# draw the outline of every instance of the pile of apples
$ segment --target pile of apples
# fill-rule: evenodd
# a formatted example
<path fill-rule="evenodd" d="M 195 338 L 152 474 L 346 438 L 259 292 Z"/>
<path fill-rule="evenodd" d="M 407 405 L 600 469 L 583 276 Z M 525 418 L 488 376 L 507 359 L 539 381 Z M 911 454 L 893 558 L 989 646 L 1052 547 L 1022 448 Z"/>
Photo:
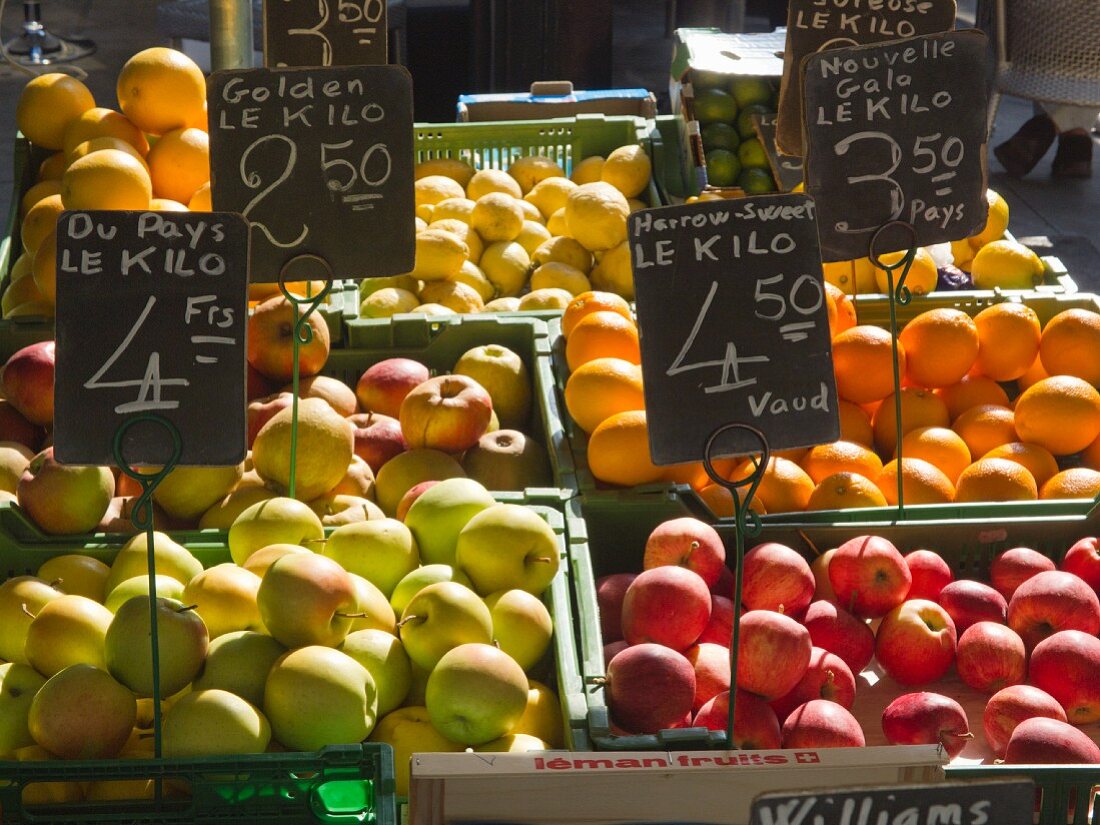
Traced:
<path fill-rule="evenodd" d="M 153 537 L 164 756 L 187 757 L 258 753 L 268 750 L 308 751 L 370 739 L 394 745 L 404 780 L 412 751 L 509 750 L 547 749 L 562 742 L 561 714 L 553 691 L 527 676 L 543 663 L 554 630 L 550 614 L 540 598 L 557 574 L 561 556 L 557 536 L 536 510 L 499 502 L 477 481 L 457 477 L 435 484 L 414 499 L 401 521 L 387 518 L 338 526 L 327 538 L 317 514 L 297 499 L 273 498 L 248 507 L 234 522 L 227 537 L 232 560 L 204 569 L 197 556 L 162 532 Z M 148 539 L 143 532 L 124 545 L 109 565 L 87 555 L 62 555 L 45 562 L 34 576 L 16 576 L 0 585 L 0 751 L 0 759 L 99 759 L 148 756 L 153 748 Z M 92 784 L 89 799 L 136 792 L 132 785 Z M 135 790 L 144 799 L 152 789 L 146 784 Z"/>
<path fill-rule="evenodd" d="M 733 582 L 720 536 L 711 526 L 690 517 L 659 524 L 646 542 L 642 573 L 615 573 L 596 582 L 606 665 L 606 697 L 616 734 L 651 734 L 666 728 L 698 727 L 726 731 L 731 682 L 736 691 L 733 738 L 740 749 L 858 747 L 868 743 L 939 744 L 952 759 L 974 742 L 969 754 L 1013 763 L 1100 764 L 1100 747 L 1080 727 L 1100 720 L 1100 539 L 1083 538 L 1067 551 L 1060 565 L 1033 549 L 1020 547 L 1001 552 L 990 564 L 990 584 L 955 577 L 938 554 L 921 548 L 903 555 L 886 537 L 858 536 L 818 556 L 811 565 L 791 547 L 768 541 L 745 553 L 737 673 L 731 680 L 730 649 L 734 611 Z M 980 732 L 974 731 L 960 699 L 982 715 Z"/>

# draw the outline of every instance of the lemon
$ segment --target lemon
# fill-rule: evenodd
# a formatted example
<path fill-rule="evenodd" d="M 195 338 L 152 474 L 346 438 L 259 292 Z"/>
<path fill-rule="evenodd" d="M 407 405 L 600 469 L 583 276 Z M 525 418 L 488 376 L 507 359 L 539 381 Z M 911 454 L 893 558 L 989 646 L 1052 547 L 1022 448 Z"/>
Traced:
<path fill-rule="evenodd" d="M 977 251 L 971 265 L 971 272 L 975 287 L 979 289 L 991 289 L 998 287 L 1005 289 L 1031 289 L 1042 280 L 1044 269 L 1042 261 L 1033 250 L 1015 241 L 997 240 L 987 244 Z"/>
<path fill-rule="evenodd" d="M 414 169 L 414 179 L 419 180 L 424 177 L 433 176 L 442 176 L 450 178 L 458 183 L 464 190 L 475 171 L 471 165 L 463 161 L 449 158 L 438 158 L 417 163 Z"/>
<path fill-rule="evenodd" d="M 434 205 L 426 203 L 415 206 L 415 217 L 420 219 L 429 225 L 433 219 L 434 209 Z"/>
<path fill-rule="evenodd" d="M 926 294 L 935 290 L 938 280 L 938 271 L 934 260 L 928 250 L 922 247 L 917 249 L 916 255 L 905 278 L 905 285 L 913 295 Z M 888 292 L 889 283 L 886 270 L 874 267 L 876 289 L 883 294 Z M 894 265 L 901 261 L 905 254 L 902 250 L 877 256 L 884 265 Z M 904 269 L 897 269 L 892 271 L 895 290 Z"/>
<path fill-rule="evenodd" d="M 530 258 L 525 249 L 519 244 L 513 241 L 498 241 L 486 247 L 479 265 L 484 274 L 493 285 L 497 295 L 505 297 L 518 295 L 526 284 Z"/>
<path fill-rule="evenodd" d="M 543 224 L 530 220 L 525 220 L 521 230 L 514 240 L 515 240 L 523 246 L 529 255 L 533 255 L 541 245 L 547 241 L 552 239 L 550 232 Z"/>
<path fill-rule="evenodd" d="M 976 250 L 993 241 L 1002 239 L 1009 223 L 1009 207 L 1007 201 L 992 189 L 987 189 L 986 198 L 989 207 L 987 221 L 982 231 L 968 239 L 969 245 Z"/>
<path fill-rule="evenodd" d="M 429 224 L 422 218 L 418 216 L 414 216 L 414 231 L 417 233 L 427 228 Z"/>
<path fill-rule="evenodd" d="M 433 317 L 448 316 L 456 314 L 454 310 L 437 303 L 430 303 L 428 304 L 421 304 L 411 310 L 409 314 L 415 314 L 429 316 Z"/>
<path fill-rule="evenodd" d="M 448 198 L 463 198 L 465 193 L 461 186 L 451 178 L 441 175 L 432 175 L 415 180 L 414 187 L 415 203 L 418 207 L 423 204 L 436 204 Z"/>
<path fill-rule="evenodd" d="M 853 269 L 853 262 L 849 261 L 823 262 L 822 266 L 824 279 L 828 283 L 832 284 L 848 294 L 854 294 L 855 288 L 855 283 Z"/>
<path fill-rule="evenodd" d="M 360 314 L 365 317 L 372 318 L 380 318 L 389 317 L 395 314 L 408 312 L 420 304 L 417 296 L 407 290 L 395 287 L 385 287 L 370 294 L 360 305 Z"/>
<path fill-rule="evenodd" d="M 642 201 L 636 198 L 628 198 L 628 206 L 631 213 L 644 209 L 649 208 L 649 205 Z"/>
<path fill-rule="evenodd" d="M 569 179 L 578 185 L 595 182 L 601 180 L 602 168 L 605 161 L 604 157 L 599 155 L 594 155 L 586 158 L 575 165 Z"/>
<path fill-rule="evenodd" d="M 152 195 L 152 185 L 144 163 L 131 155 L 115 149 L 105 149 L 85 156 L 73 162 L 65 172 L 61 184 L 61 198 L 66 209 L 119 209 L 142 210 L 147 209 Z"/>
<path fill-rule="evenodd" d="M 447 198 L 435 204 L 432 213 L 432 222 L 447 219 L 456 219 L 468 223 L 476 201 L 464 197 Z"/>
<path fill-rule="evenodd" d="M 32 269 L 33 257 L 24 251 L 13 263 L 9 273 L 9 285 L 13 284 L 27 276 L 32 274 Z"/>
<path fill-rule="evenodd" d="M 574 296 L 567 290 L 555 287 L 547 287 L 538 290 L 534 290 L 520 298 L 518 307 L 519 311 L 558 310 L 565 310 Z"/>
<path fill-rule="evenodd" d="M 477 264 L 467 260 L 463 264 L 459 271 L 454 277 L 455 281 L 472 287 L 476 290 L 483 301 L 490 301 L 496 294 L 496 289 Z"/>
<path fill-rule="evenodd" d="M 552 177 L 565 177 L 564 171 L 554 160 L 538 154 L 517 158 L 509 167 L 507 171 L 516 181 L 520 187 L 521 191 L 525 196 L 539 181 Z"/>
<path fill-rule="evenodd" d="M 558 236 L 550 239 L 538 247 L 532 255 L 532 264 L 536 266 L 551 262 L 560 262 L 571 266 L 586 274 L 590 271 L 593 265 L 593 255 L 573 238 L 566 236 Z"/>
<path fill-rule="evenodd" d="M 420 287 L 418 280 L 409 274 L 403 274 L 395 276 L 369 277 L 359 281 L 359 295 L 360 301 L 364 300 L 374 292 L 384 288 L 395 287 L 416 294 Z"/>
<path fill-rule="evenodd" d="M 502 297 L 494 299 L 486 303 L 484 311 L 493 313 L 518 311 L 520 307 L 520 300 L 518 297 L 511 296 L 507 297 Z"/>
<path fill-rule="evenodd" d="M 155 211 L 184 212 L 190 211 L 186 205 L 180 202 L 165 198 L 153 198 L 150 202 L 150 210 Z"/>
<path fill-rule="evenodd" d="M 47 196 L 60 193 L 60 179 L 37 182 L 31 186 L 24 194 L 21 200 L 20 207 L 20 214 L 25 216 L 34 205 Z"/>
<path fill-rule="evenodd" d="M 457 313 L 480 312 L 484 307 L 484 303 L 480 295 L 472 286 L 455 281 L 438 281 L 425 284 L 421 290 L 419 296 L 422 303 L 439 304 Z"/>
<path fill-rule="evenodd" d="M 566 201 L 571 193 L 577 189 L 578 185 L 572 181 L 565 178 L 549 178 L 540 182 L 525 196 L 524 200 L 532 204 L 537 208 L 544 219 L 548 219 L 559 209 L 565 206 Z"/>
<path fill-rule="evenodd" d="M 190 211 L 203 211 L 208 212 L 213 211 L 211 197 L 211 190 L 210 183 L 207 182 L 196 191 L 188 202 L 187 206 Z"/>
<path fill-rule="evenodd" d="M 962 239 L 950 242 L 953 259 L 953 265 L 964 272 L 969 272 L 976 252 L 975 246 L 971 245 L 971 239 Z"/>
<path fill-rule="evenodd" d="M 81 81 L 62 73 L 50 73 L 36 76 L 27 83 L 20 96 L 16 111 L 17 128 L 34 144 L 50 150 L 62 149 L 64 133 L 69 124 L 95 105 L 93 95 Z"/>
<path fill-rule="evenodd" d="M 632 266 L 630 256 L 629 243 L 625 241 L 602 254 L 589 276 L 593 289 L 615 293 L 631 302 L 635 297 Z"/>
<path fill-rule="evenodd" d="M 24 277 L 17 280 L 13 280 L 5 290 L 0 298 L 0 312 L 6 318 L 13 309 L 23 304 L 33 301 L 40 301 L 44 300 L 33 278 Z"/>
<path fill-rule="evenodd" d="M 552 236 L 567 236 L 571 237 L 566 220 L 566 211 L 564 206 L 556 211 L 548 218 L 546 226 Z"/>
<path fill-rule="evenodd" d="M 708 185 L 726 187 L 734 185 L 741 170 L 741 164 L 736 153 L 722 149 L 715 149 L 705 153 L 705 161 Z"/>
<path fill-rule="evenodd" d="M 454 277 L 469 254 L 469 247 L 460 237 L 446 230 L 430 227 L 416 236 L 414 269 L 412 276 L 423 281 L 444 280 Z"/>
<path fill-rule="evenodd" d="M 605 182 L 580 185 L 567 199 L 565 209 L 565 220 L 570 236 L 575 238 L 586 248 L 592 251 L 610 249 L 626 240 L 626 218 L 629 213 L 629 206 L 623 194 L 613 186 Z"/>
<path fill-rule="evenodd" d="M 470 218 L 470 224 L 484 240 L 491 242 L 514 240 L 523 228 L 523 213 L 515 198 L 501 192 L 490 192 L 477 200 Z"/>
<path fill-rule="evenodd" d="M 601 180 L 613 185 L 627 198 L 635 197 L 645 190 L 649 183 L 651 172 L 651 160 L 641 145 L 627 145 L 616 149 L 608 155 L 601 172 Z"/>
<path fill-rule="evenodd" d="M 701 124 L 705 124 L 717 121 L 731 123 L 735 121 L 738 113 L 737 103 L 734 97 L 721 89 L 709 88 L 701 91 L 694 97 L 694 110 L 696 118 Z"/>
<path fill-rule="evenodd" d="M 467 245 L 468 250 L 466 258 L 473 263 L 478 263 L 484 250 L 484 242 L 477 232 L 467 223 L 454 218 L 448 218 L 434 222 L 430 226 L 434 229 L 440 229 L 450 232 L 459 238 Z"/>
<path fill-rule="evenodd" d="M 541 224 L 545 224 L 545 219 L 539 209 L 532 203 L 524 199 L 517 201 L 524 215 L 525 220 L 536 222 Z"/>
<path fill-rule="evenodd" d="M 493 169 L 485 169 L 475 173 L 466 186 L 466 196 L 476 201 L 483 196 L 492 192 L 499 192 L 510 195 L 516 198 L 521 198 L 523 194 L 517 181 L 505 172 Z"/>
<path fill-rule="evenodd" d="M 93 138 L 76 145 L 66 156 L 67 163 L 71 163 L 77 159 L 93 152 L 105 149 L 117 149 L 131 155 L 140 160 L 148 168 L 148 162 L 132 144 L 120 138 L 109 136 L 102 136 Z"/>
<path fill-rule="evenodd" d="M 38 202 L 26 215 L 23 219 L 20 232 L 23 249 L 26 254 L 33 255 L 37 250 L 40 244 L 55 230 L 57 219 L 64 210 L 61 195 L 55 194 L 47 197 Z"/>
<path fill-rule="evenodd" d="M 530 285 L 532 290 L 547 288 L 558 288 L 566 290 L 575 296 L 591 290 L 591 284 L 587 276 L 579 270 L 567 264 L 556 262 L 551 262 L 542 265 L 535 269 L 531 276 Z"/>

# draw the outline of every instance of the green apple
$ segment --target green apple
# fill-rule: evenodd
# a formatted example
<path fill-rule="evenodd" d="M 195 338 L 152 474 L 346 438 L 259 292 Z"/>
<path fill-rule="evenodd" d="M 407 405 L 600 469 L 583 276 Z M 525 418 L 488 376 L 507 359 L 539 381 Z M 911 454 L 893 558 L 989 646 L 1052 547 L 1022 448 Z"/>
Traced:
<path fill-rule="evenodd" d="M 424 669 L 432 670 L 446 652 L 458 646 L 471 642 L 490 643 L 492 638 L 492 622 L 490 612 L 481 599 L 469 588 L 454 582 L 440 582 L 423 587 L 409 602 L 402 614 L 400 625 L 400 638 L 410 659 Z"/>
<path fill-rule="evenodd" d="M 152 499 L 172 518 L 184 522 L 194 522 L 226 496 L 242 477 L 244 467 L 243 462 L 235 465 L 223 466 L 176 466 L 155 486 Z"/>
<path fill-rule="evenodd" d="M 108 510 L 115 484 L 114 476 L 109 468 L 100 466 L 61 464 L 55 459 L 52 446 L 38 453 L 31 461 L 18 482 L 17 495 L 19 506 L 43 532 L 53 535 L 68 535 L 92 532 Z"/>
<path fill-rule="evenodd" d="M 237 487 L 205 511 L 199 520 L 198 525 L 199 529 L 211 529 L 228 530 L 240 514 L 246 509 L 254 504 L 275 498 L 276 493 L 261 485 L 247 485 Z"/>
<path fill-rule="evenodd" d="M 207 652 L 209 639 L 207 628 L 198 614 L 176 600 L 157 597 L 155 601 L 158 640 L 160 696 L 170 696 L 180 691 L 193 680 L 201 668 Z M 150 596 L 142 595 L 130 599 L 118 609 L 107 631 L 105 641 L 106 662 L 109 673 L 141 697 L 153 696 L 153 675 L 150 612 Z"/>
<path fill-rule="evenodd" d="M 381 717 L 371 735 L 370 741 L 388 744 L 394 749 L 395 789 L 397 797 L 407 797 L 409 792 L 410 762 L 413 754 L 433 752 L 463 752 L 465 746 L 445 738 L 432 725 L 426 708 L 422 706 L 405 706 Z"/>
<path fill-rule="evenodd" d="M 447 652 L 434 667 L 428 681 L 426 703 L 430 719 L 437 730 L 448 738 L 470 746 L 481 745 L 509 733 L 522 717 L 527 705 L 528 681 L 522 669 L 509 655 L 489 644 L 463 644 Z"/>
<path fill-rule="evenodd" d="M 349 573 L 356 592 L 356 608 L 349 632 L 371 629 L 381 630 L 391 634 L 396 633 L 396 616 L 384 594 L 373 584 L 359 575 Z"/>
<path fill-rule="evenodd" d="M 375 628 L 351 632 L 338 649 L 349 655 L 365 667 L 374 679 L 378 694 L 378 715 L 384 715 L 397 708 L 404 702 L 412 683 L 411 663 L 400 640 L 390 633 Z"/>
<path fill-rule="evenodd" d="M 473 590 L 473 584 L 466 575 L 456 568 L 450 565 L 438 564 L 429 564 L 421 567 L 404 576 L 394 589 L 390 597 L 390 603 L 394 610 L 396 615 L 400 616 L 411 599 L 422 589 L 430 584 L 447 581 L 454 581 Z"/>
<path fill-rule="evenodd" d="M 301 544 L 305 541 L 318 541 L 324 538 L 323 526 L 317 515 L 303 502 L 288 497 L 276 497 L 248 506 L 237 518 L 229 529 L 228 540 L 232 560 L 241 567 L 252 553 L 268 545 L 278 543 Z"/>
<path fill-rule="evenodd" d="M 28 728 L 36 744 L 55 756 L 64 759 L 106 759 L 115 757 L 127 742 L 136 719 L 136 699 L 131 691 L 105 671 L 90 665 L 78 664 L 64 669 L 47 680 L 39 689 L 32 701 L 28 716 Z"/>
<path fill-rule="evenodd" d="M 496 504 L 491 494 L 478 482 L 465 478 L 453 478 L 441 481 L 424 491 L 412 504 L 405 517 L 405 523 L 415 538 L 420 551 L 420 559 L 427 564 L 444 564 L 453 565 L 455 561 L 455 549 L 459 533 L 474 516 Z"/>
<path fill-rule="evenodd" d="M 374 502 L 362 496 L 345 493 L 331 492 L 310 501 L 308 505 L 318 516 L 325 527 L 334 527 L 385 518 L 385 514 Z"/>
<path fill-rule="evenodd" d="M 238 755 L 261 753 L 267 748 L 271 738 L 271 729 L 267 719 L 253 704 L 228 691 L 216 689 L 195 690 L 183 697 L 170 708 L 163 718 L 163 755 L 168 758 L 181 758 Z"/>
<path fill-rule="evenodd" d="M 141 595 L 149 596 L 149 578 L 146 572 L 123 581 L 111 590 L 105 601 L 105 606 L 111 613 L 117 613 L 119 607 L 131 598 Z M 155 594 L 160 597 L 183 600 L 184 584 L 177 579 L 166 575 L 157 574 L 154 578 Z"/>
<path fill-rule="evenodd" d="M 202 571 L 189 582 L 184 589 L 182 601 L 193 607 L 206 624 L 211 640 L 231 631 L 244 630 L 264 631 L 257 604 L 257 592 L 261 583 L 260 577 L 249 571 L 232 563 L 226 562 Z"/>
<path fill-rule="evenodd" d="M 28 629 L 25 645 L 25 656 L 32 667 L 47 678 L 72 664 L 89 664 L 105 670 L 104 645 L 107 630 L 114 616 L 106 607 L 86 597 L 75 595 L 65 595 L 50 601 L 39 610 Z"/>
<path fill-rule="evenodd" d="M 423 481 L 463 477 L 465 474 L 457 460 L 446 453 L 433 449 L 419 448 L 410 449 L 396 455 L 381 466 L 376 477 L 375 493 L 378 504 L 387 515 L 393 516 L 401 499 L 410 488 Z"/>
<path fill-rule="evenodd" d="M 183 546 L 166 534 L 158 531 L 153 534 L 153 546 L 156 574 L 173 577 L 184 584 L 203 570 L 202 564 Z M 148 574 L 148 541 L 145 533 L 138 533 L 125 543 L 112 563 L 105 587 L 108 596 L 119 583 L 136 576 Z"/>
<path fill-rule="evenodd" d="M 491 594 L 484 599 L 492 617 L 494 643 L 511 656 L 525 671 L 529 670 L 541 660 L 551 641 L 553 630 L 553 623 L 548 610 L 539 598 L 524 590 L 512 589 Z"/>
<path fill-rule="evenodd" d="M 417 544 L 409 528 L 395 519 L 383 518 L 378 520 L 365 521 L 341 526 L 332 531 L 324 545 L 323 554 L 335 560 L 348 571 L 361 576 L 376 586 L 388 599 L 401 579 L 419 566 L 420 560 Z"/>
<path fill-rule="evenodd" d="M 14 750 L 35 744 L 27 725 L 28 716 L 33 698 L 46 680 L 29 665 L 5 663 L 0 666 L 0 759 L 8 760 L 14 759 Z"/>
<path fill-rule="evenodd" d="M 354 744 L 362 741 L 372 732 L 377 716 L 376 687 L 370 672 L 347 654 L 329 647 L 307 646 L 287 653 L 276 662 L 269 673 L 265 688 L 263 710 L 271 725 L 274 737 L 285 746 L 295 751 L 315 751 L 332 744 Z"/>
<path fill-rule="evenodd" d="M 106 593 L 105 586 L 111 568 L 103 562 L 91 556 L 75 553 L 60 555 L 48 560 L 41 565 L 36 573 L 37 577 L 64 593 L 85 596 L 103 604 Z"/>
<path fill-rule="evenodd" d="M 513 734 L 528 734 L 537 738 L 556 748 L 564 747 L 563 716 L 560 701 L 555 692 L 544 684 L 534 680 L 529 680 L 528 702 L 524 714 L 512 731 Z"/>
<path fill-rule="evenodd" d="M 280 543 L 267 546 L 251 554 L 242 569 L 247 570 L 262 579 L 269 568 L 277 559 L 290 554 L 306 554 L 315 552 L 300 545 Z"/>
<path fill-rule="evenodd" d="M 211 641 L 203 667 L 193 681 L 192 686 L 194 690 L 218 689 L 228 691 L 239 696 L 258 707 L 263 705 L 264 686 L 271 667 L 278 658 L 287 652 L 286 648 L 270 636 L 252 631 L 236 631 L 222 635 Z"/>
<path fill-rule="evenodd" d="M 551 750 L 550 744 L 534 736 L 523 733 L 510 733 L 477 747 L 475 752 L 510 752 L 514 753 Z"/>
<path fill-rule="evenodd" d="M 519 588 L 540 596 L 552 581 L 559 568 L 559 550 L 557 537 L 547 523 L 534 511 L 518 504 L 497 504 L 474 516 L 459 535 L 456 550 L 456 564 L 471 579 L 477 592 L 484 596 L 499 590 Z"/>
<path fill-rule="evenodd" d="M 546 449 L 533 439 L 516 430 L 505 429 L 484 433 L 476 446 L 466 451 L 461 463 L 469 478 L 476 480 L 490 490 L 522 490 L 528 487 L 546 487 L 552 484 L 552 473 Z"/>
<path fill-rule="evenodd" d="M 23 664 L 29 664 L 25 654 L 25 643 L 28 629 L 34 616 L 49 602 L 62 596 L 62 593 L 43 580 L 30 576 L 16 576 L 0 584 L 0 660 Z"/>
<path fill-rule="evenodd" d="M 526 366 L 518 354 L 501 345 L 491 344 L 473 348 L 462 355 L 454 366 L 452 372 L 474 378 L 491 396 L 493 410 L 497 413 L 501 426 L 508 428 L 519 428 L 526 424 L 530 416 L 532 401 L 531 380 Z"/>
<path fill-rule="evenodd" d="M 357 612 L 357 593 L 355 585 L 347 572 L 334 561 L 316 553 L 284 555 L 273 563 L 262 578 L 257 594 L 257 601 L 261 618 L 271 636 L 290 648 L 318 645 L 335 646 L 346 637 L 353 620 L 348 616 Z"/>
<path fill-rule="evenodd" d="M 252 445 L 252 456 L 255 469 L 269 486 L 285 495 L 291 486 L 291 440 L 296 437 L 296 459 L 294 469 L 294 494 L 307 501 L 329 492 L 344 478 L 354 453 L 354 428 L 351 422 L 335 411 L 328 402 L 320 398 L 301 398 L 295 411 L 291 405 L 279 410 L 261 427 Z"/>

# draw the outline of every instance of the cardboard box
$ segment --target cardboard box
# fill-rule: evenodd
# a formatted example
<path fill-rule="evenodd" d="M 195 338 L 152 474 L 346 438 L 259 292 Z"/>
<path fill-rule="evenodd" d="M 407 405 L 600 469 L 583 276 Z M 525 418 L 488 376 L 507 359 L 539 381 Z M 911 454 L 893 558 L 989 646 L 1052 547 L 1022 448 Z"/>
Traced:
<path fill-rule="evenodd" d="M 575 91 L 570 81 L 544 81 L 531 84 L 530 93 L 515 93 L 460 95 L 457 107 L 457 121 L 462 122 L 474 122 L 540 119 L 572 116 L 583 113 L 595 113 L 607 115 L 626 115 L 650 119 L 656 117 L 656 99 L 652 93 L 644 89 L 623 89 Z"/>

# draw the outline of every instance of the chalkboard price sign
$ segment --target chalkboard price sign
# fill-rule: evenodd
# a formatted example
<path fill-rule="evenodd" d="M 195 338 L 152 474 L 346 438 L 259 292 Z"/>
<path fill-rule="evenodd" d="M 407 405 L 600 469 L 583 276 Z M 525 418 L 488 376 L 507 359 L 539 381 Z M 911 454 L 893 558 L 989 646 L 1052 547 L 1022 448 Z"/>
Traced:
<path fill-rule="evenodd" d="M 246 439 L 245 361 L 248 237 L 246 221 L 234 214 L 115 211 L 66 211 L 57 225 L 56 371 L 54 444 L 56 457 L 63 463 L 115 465 L 113 446 L 116 430 L 131 417 L 147 412 L 165 417 L 180 431 L 182 445 L 180 465 L 228 465 L 244 460 Z M 172 442 L 162 427 L 139 422 L 128 429 L 123 451 L 127 463 L 165 464 L 172 455 Z"/>
<path fill-rule="evenodd" d="M 822 52 L 808 57 L 803 63 L 806 153 L 804 160 L 807 193 L 817 202 L 823 261 L 847 260 L 866 256 L 874 232 L 888 222 L 901 221 L 912 225 L 918 247 L 962 238 L 978 233 L 987 221 L 986 120 L 990 76 L 986 37 L 982 32 L 967 30 Z"/>
<path fill-rule="evenodd" d="M 803 166 L 801 157 L 782 154 L 778 150 L 776 143 L 776 128 L 777 116 L 773 114 L 752 114 L 750 118 L 755 132 L 767 156 L 773 175 L 781 191 L 789 192 L 803 181 Z"/>
<path fill-rule="evenodd" d="M 358 66 L 338 68 L 247 69 L 215 72 L 208 81 L 212 199 L 216 210 L 238 211 L 250 222 L 252 281 L 277 281 L 284 265 L 301 255 L 314 255 L 327 261 L 334 277 L 347 279 L 400 274 L 412 270 L 415 243 L 413 178 L 412 93 L 410 74 L 400 66 Z M 319 273 L 298 272 L 299 279 L 319 277 Z"/>
<path fill-rule="evenodd" d="M 803 194 L 788 194 L 706 202 L 639 211 L 630 216 L 629 226 L 651 454 L 656 465 L 700 460 L 709 436 L 724 424 L 746 423 L 765 433 L 773 449 L 793 448 L 836 440 L 839 428 L 829 329 L 813 202 Z M 758 451 L 758 442 L 743 430 L 729 430 L 715 443 L 714 457 Z"/>
<path fill-rule="evenodd" d="M 378 65 L 387 63 L 387 0 L 263 0 L 265 66 L 274 67 Z"/>

